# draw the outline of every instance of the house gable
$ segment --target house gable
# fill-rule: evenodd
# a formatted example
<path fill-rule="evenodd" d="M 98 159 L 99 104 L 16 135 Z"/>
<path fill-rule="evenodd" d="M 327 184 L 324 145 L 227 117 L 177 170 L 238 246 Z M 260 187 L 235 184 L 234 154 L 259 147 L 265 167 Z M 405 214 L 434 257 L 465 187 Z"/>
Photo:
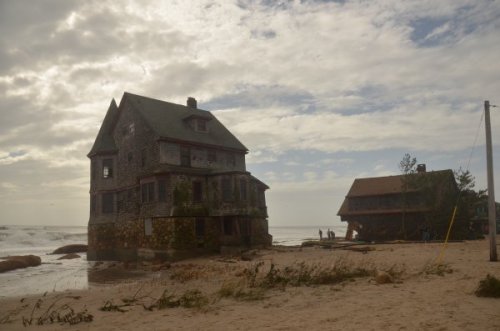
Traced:
<path fill-rule="evenodd" d="M 117 148 L 113 137 L 113 133 L 114 127 L 119 115 L 119 110 L 116 103 L 114 99 L 111 102 L 95 141 L 91 150 L 88 154 L 88 158 L 92 156 L 99 153 L 113 153 L 117 151 Z"/>
<path fill-rule="evenodd" d="M 122 102 L 125 102 L 138 111 L 155 133 L 162 139 L 174 141 L 183 141 L 199 145 L 216 147 L 228 149 L 245 153 L 249 150 L 210 112 L 196 108 L 189 107 L 133 94 L 126 92 L 123 97 Z M 191 125 L 192 121 L 199 119 L 206 119 L 207 130 L 197 130 Z"/>

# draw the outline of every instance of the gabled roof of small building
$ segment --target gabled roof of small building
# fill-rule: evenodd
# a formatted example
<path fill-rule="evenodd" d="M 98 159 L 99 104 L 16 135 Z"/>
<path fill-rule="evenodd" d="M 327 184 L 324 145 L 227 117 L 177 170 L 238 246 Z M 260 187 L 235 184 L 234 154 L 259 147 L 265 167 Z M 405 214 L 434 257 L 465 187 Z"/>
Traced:
<path fill-rule="evenodd" d="M 353 183 L 337 214 L 338 215 L 343 215 L 348 213 L 352 213 L 349 209 L 348 202 L 349 198 L 379 196 L 395 194 L 400 194 L 404 191 L 409 192 L 414 192 L 419 190 L 411 187 L 404 190 L 404 183 L 405 175 L 396 175 L 394 176 L 375 177 L 367 178 L 356 178 Z M 433 176 L 434 179 L 447 180 L 452 180 L 456 188 L 456 183 L 454 179 L 454 175 L 451 169 L 443 170 L 420 173 L 410 174 L 410 181 L 412 176 L 424 176 L 428 177 Z M 386 210 L 385 213 L 390 212 Z"/>
<path fill-rule="evenodd" d="M 120 105 L 127 103 L 140 113 L 152 130 L 161 138 L 190 142 L 197 144 L 216 146 L 247 152 L 248 150 L 211 112 L 195 108 L 188 107 L 184 105 L 176 104 L 125 92 Z M 186 121 L 191 118 L 202 118 L 209 121 L 209 128 L 208 132 L 198 132 L 190 128 Z"/>
<path fill-rule="evenodd" d="M 117 149 L 113 136 L 113 130 L 116 122 L 118 118 L 119 112 L 117 105 L 114 99 L 111 102 L 97 136 L 92 148 L 88 155 L 89 156 L 100 153 L 108 153 L 115 152 Z"/>
<path fill-rule="evenodd" d="M 405 175 L 396 175 L 394 176 L 390 176 L 366 178 L 356 178 L 353 183 L 346 197 L 371 196 L 403 193 Z M 451 176 L 453 179 L 453 171 L 449 169 L 447 170 L 443 170 L 428 172 L 411 174 L 408 176 L 427 176 L 432 175 L 441 178 L 447 176 Z"/>

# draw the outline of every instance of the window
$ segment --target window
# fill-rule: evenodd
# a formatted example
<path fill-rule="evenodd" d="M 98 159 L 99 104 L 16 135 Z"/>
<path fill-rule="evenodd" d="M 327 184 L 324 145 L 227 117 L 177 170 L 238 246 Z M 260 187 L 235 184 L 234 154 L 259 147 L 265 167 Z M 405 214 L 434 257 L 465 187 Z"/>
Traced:
<path fill-rule="evenodd" d="M 141 152 L 141 167 L 145 167 L 146 166 L 147 158 L 147 153 L 146 149 L 143 149 Z"/>
<path fill-rule="evenodd" d="M 202 218 L 196 218 L 195 223 L 195 232 L 197 237 L 203 237 L 205 234 L 205 220 Z"/>
<path fill-rule="evenodd" d="M 103 159 L 102 163 L 103 167 L 103 178 L 112 178 L 113 176 L 113 159 Z"/>
<path fill-rule="evenodd" d="M 203 132 L 207 132 L 207 120 L 198 118 L 197 120 L 196 118 L 196 131 Z"/>
<path fill-rule="evenodd" d="M 231 153 L 228 153 L 226 157 L 226 165 L 229 167 L 234 167 L 235 165 L 235 155 Z"/>
<path fill-rule="evenodd" d="M 185 146 L 181 146 L 180 150 L 181 162 L 181 166 L 191 167 L 191 162 L 190 151 L 189 147 Z"/>
<path fill-rule="evenodd" d="M 125 202 L 125 191 L 121 191 L 123 192 L 118 192 L 117 194 L 116 209 L 117 213 L 121 213 L 119 212 L 123 211 Z"/>
<path fill-rule="evenodd" d="M 142 201 L 143 203 L 152 202 L 154 201 L 154 182 L 150 182 L 152 183 L 146 183 L 141 185 Z"/>
<path fill-rule="evenodd" d="M 152 223 L 152 219 L 150 218 L 148 218 L 144 220 L 145 235 L 147 236 L 151 236 L 153 231 Z"/>
<path fill-rule="evenodd" d="M 192 181 L 193 198 L 193 202 L 200 202 L 203 200 L 202 187 L 202 182 L 198 181 L 194 181 L 193 183 Z"/>
<path fill-rule="evenodd" d="M 240 199 L 244 201 L 247 200 L 247 181 L 244 179 L 240 179 Z"/>
<path fill-rule="evenodd" d="M 221 185 L 222 189 L 222 197 L 224 201 L 230 201 L 232 200 L 232 196 L 231 179 L 229 178 L 223 178 L 222 181 Z"/>
<path fill-rule="evenodd" d="M 91 195 L 90 208 L 91 214 L 94 215 L 96 211 L 96 197 L 95 195 Z"/>
<path fill-rule="evenodd" d="M 158 200 L 162 202 L 166 201 L 166 180 L 159 180 L 158 183 Z"/>
<path fill-rule="evenodd" d="M 112 193 L 104 193 L 102 196 L 102 213 L 113 213 L 114 211 L 114 194 Z"/>
<path fill-rule="evenodd" d="M 213 150 L 208 150 L 207 155 L 207 160 L 209 164 L 211 164 L 216 163 L 217 159 L 216 158 L 216 152 Z"/>
<path fill-rule="evenodd" d="M 91 179 L 95 179 L 96 175 L 96 161 L 92 160 L 94 161 L 91 161 Z"/>
<path fill-rule="evenodd" d="M 223 231 L 224 235 L 232 235 L 233 231 L 233 219 L 229 217 L 224 217 L 223 222 Z"/>

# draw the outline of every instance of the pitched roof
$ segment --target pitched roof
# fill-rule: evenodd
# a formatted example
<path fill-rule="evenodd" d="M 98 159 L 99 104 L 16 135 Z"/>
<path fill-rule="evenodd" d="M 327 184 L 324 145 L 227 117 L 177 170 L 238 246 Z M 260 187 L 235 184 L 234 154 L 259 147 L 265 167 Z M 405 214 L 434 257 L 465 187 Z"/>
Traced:
<path fill-rule="evenodd" d="M 207 111 L 137 95 L 125 92 L 120 105 L 125 102 L 132 106 L 135 110 L 139 112 L 150 127 L 161 138 L 185 141 L 198 144 L 228 148 L 247 152 L 248 150 L 212 113 Z M 186 120 L 193 118 L 203 118 L 209 121 L 209 128 L 208 132 L 198 132 L 193 130 L 187 125 Z"/>
<path fill-rule="evenodd" d="M 404 175 L 396 175 L 394 176 L 377 177 L 367 178 L 359 178 L 355 179 L 346 197 L 374 196 L 378 195 L 395 194 L 401 193 L 403 190 L 403 183 Z M 450 176 L 453 178 L 453 173 L 450 169 L 446 170 L 435 171 L 423 173 L 412 174 L 409 176 L 427 176 L 431 175 L 439 177 Z"/>
<path fill-rule="evenodd" d="M 95 154 L 100 153 L 115 152 L 117 149 L 113 136 L 113 129 L 119 114 L 119 111 L 116 103 L 114 99 L 111 102 L 102 124 L 95 141 L 91 150 L 88 154 L 89 157 Z"/>
<path fill-rule="evenodd" d="M 399 207 L 395 206 L 393 209 L 379 210 L 375 211 L 371 210 L 355 211 L 351 211 L 349 208 L 349 198 L 361 197 L 378 196 L 394 194 L 400 194 L 403 192 L 404 182 L 404 175 L 397 175 L 395 176 L 376 177 L 368 178 L 359 178 L 355 179 L 338 212 L 337 215 L 355 215 L 379 213 L 385 214 L 392 213 L 397 213 Z M 444 170 L 421 173 L 412 174 L 409 176 L 433 176 L 434 183 L 438 188 L 447 178 L 451 178 L 456 188 L 456 183 L 454 179 L 453 171 L 449 169 L 448 170 Z M 405 192 L 418 191 L 418 189 L 409 188 Z M 437 178 L 441 179 L 438 182 L 434 182 Z"/>

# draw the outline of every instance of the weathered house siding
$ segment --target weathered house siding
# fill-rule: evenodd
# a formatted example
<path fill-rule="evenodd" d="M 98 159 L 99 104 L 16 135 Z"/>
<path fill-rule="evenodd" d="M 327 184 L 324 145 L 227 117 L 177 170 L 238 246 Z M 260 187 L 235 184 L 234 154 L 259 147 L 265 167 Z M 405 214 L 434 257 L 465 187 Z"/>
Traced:
<path fill-rule="evenodd" d="M 347 239 L 352 239 L 352 234 L 355 230 L 361 240 L 384 240 L 405 239 L 418 240 L 422 238 L 422 229 L 431 230 L 435 236 L 443 237 L 453 206 L 458 191 L 452 170 L 443 170 L 434 172 L 413 174 L 408 177 L 401 176 L 393 176 L 355 179 L 338 213 L 342 220 L 348 223 Z"/>
<path fill-rule="evenodd" d="M 208 112 L 167 103 L 126 93 L 118 107 L 112 102 L 89 156 L 91 160 L 91 209 L 89 223 L 89 260 L 112 259 L 131 259 L 157 256 L 175 258 L 210 251 L 216 251 L 226 245 L 242 246 L 269 245 L 272 238 L 268 233 L 265 191 L 268 187 L 248 173 L 245 166 L 246 149 Z M 159 117 L 171 128 L 167 131 L 156 121 L 150 121 Z M 204 121 L 202 126 L 198 127 L 197 120 Z"/>

